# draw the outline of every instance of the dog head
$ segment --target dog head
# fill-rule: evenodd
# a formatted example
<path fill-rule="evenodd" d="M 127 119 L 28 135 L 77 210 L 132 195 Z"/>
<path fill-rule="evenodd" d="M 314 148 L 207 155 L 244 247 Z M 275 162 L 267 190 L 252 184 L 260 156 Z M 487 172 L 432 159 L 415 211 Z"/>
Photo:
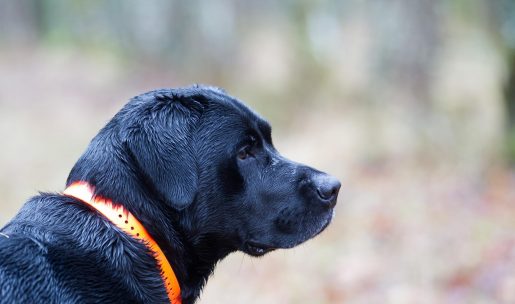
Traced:
<path fill-rule="evenodd" d="M 141 187 L 158 195 L 159 201 L 176 211 L 182 229 L 195 242 L 208 239 L 217 246 L 241 251 L 257 257 L 277 248 L 290 248 L 320 233 L 331 221 L 340 185 L 338 179 L 307 166 L 291 161 L 280 155 L 273 145 L 270 124 L 239 101 L 218 88 L 195 86 L 190 88 L 156 90 L 133 98 L 106 127 L 113 138 L 104 135 L 101 139 L 94 139 L 91 145 L 102 146 L 107 140 L 114 140 L 124 147 L 118 158 L 129 164 Z M 110 150 L 108 146 L 94 148 L 94 150 Z M 72 173 L 69 180 L 80 179 Z M 89 157 L 87 151 L 83 158 Z"/>

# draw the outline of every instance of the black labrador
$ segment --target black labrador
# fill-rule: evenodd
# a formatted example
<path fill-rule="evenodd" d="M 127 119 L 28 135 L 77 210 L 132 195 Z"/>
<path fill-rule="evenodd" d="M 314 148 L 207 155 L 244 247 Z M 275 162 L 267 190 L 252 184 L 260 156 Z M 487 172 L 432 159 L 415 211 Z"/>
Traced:
<path fill-rule="evenodd" d="M 183 304 L 194 303 L 217 262 L 232 252 L 239 250 L 253 256 L 260 256 L 279 248 L 291 248 L 317 235 L 330 223 L 340 186 L 339 181 L 331 176 L 304 165 L 290 161 L 279 154 L 272 144 L 270 125 L 257 114 L 221 89 L 203 86 L 194 86 L 186 88 L 156 90 L 137 96 L 130 100 L 96 136 L 70 172 L 66 185 L 83 180 L 94 186 L 95 194 L 122 205 L 139 220 L 159 245 L 172 266 L 180 285 Z M 0 232 L 0 303 L 169 303 L 155 258 L 146 245 L 123 232 L 81 200 L 62 194 L 41 193 L 27 201 L 20 211 Z"/>

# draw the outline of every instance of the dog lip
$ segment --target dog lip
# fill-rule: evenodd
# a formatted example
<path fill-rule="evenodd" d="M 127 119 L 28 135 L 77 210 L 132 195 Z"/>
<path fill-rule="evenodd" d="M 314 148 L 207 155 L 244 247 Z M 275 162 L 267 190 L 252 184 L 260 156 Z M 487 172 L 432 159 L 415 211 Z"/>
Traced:
<path fill-rule="evenodd" d="M 270 245 L 254 241 L 246 241 L 244 245 L 244 246 L 246 250 L 244 250 L 245 252 L 255 256 L 260 256 L 277 249 L 277 247 Z"/>

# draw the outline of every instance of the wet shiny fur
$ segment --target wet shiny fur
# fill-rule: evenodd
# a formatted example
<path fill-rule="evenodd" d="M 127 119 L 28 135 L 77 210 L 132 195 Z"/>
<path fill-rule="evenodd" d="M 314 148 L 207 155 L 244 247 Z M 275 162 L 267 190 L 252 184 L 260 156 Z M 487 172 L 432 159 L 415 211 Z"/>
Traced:
<path fill-rule="evenodd" d="M 230 253 L 239 250 L 258 257 L 278 248 L 290 248 L 320 233 L 331 221 L 340 184 L 335 178 L 304 165 L 293 162 L 280 155 L 273 146 L 270 126 L 266 121 L 239 101 L 218 88 L 195 86 L 187 88 L 157 90 L 134 97 L 96 136 L 70 172 L 67 183 L 82 180 L 95 185 L 96 193 L 123 205 L 139 219 L 158 243 L 172 264 L 182 288 L 183 304 L 194 303 L 216 263 Z M 28 201 L 14 218 L 0 232 L 0 303 L 167 303 L 167 296 L 154 259 L 145 246 L 122 232 L 94 210 L 75 199 L 58 194 L 42 193 Z"/>

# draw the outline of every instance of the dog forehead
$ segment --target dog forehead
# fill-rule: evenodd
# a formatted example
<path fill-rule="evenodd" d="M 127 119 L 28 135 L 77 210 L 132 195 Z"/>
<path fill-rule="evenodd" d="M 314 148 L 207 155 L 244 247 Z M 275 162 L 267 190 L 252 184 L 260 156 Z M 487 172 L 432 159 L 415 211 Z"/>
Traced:
<path fill-rule="evenodd" d="M 259 114 L 240 100 L 227 94 L 224 92 L 217 91 L 217 97 L 210 100 L 214 105 L 213 109 L 216 115 L 220 118 L 225 118 L 231 120 L 235 120 L 248 125 L 256 128 L 260 130 L 267 130 L 271 128 L 269 123 Z"/>
<path fill-rule="evenodd" d="M 205 116 L 205 125 L 220 136 L 229 137 L 235 136 L 239 137 L 247 135 L 262 134 L 266 139 L 270 138 L 271 130 L 270 124 L 258 114 L 243 104 L 242 104 L 237 101 L 233 104 L 226 104 L 211 108 L 210 115 Z"/>

